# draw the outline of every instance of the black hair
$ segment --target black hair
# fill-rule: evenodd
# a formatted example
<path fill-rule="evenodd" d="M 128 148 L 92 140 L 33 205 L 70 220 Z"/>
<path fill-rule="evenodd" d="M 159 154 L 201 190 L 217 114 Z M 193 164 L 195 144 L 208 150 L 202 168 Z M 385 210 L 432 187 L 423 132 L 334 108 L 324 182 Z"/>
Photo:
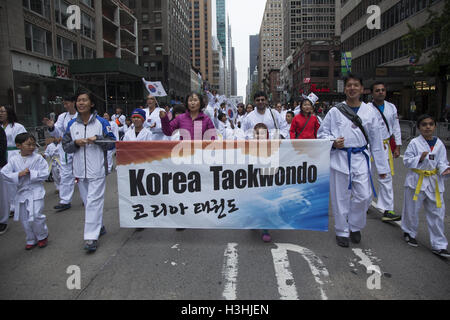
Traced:
<path fill-rule="evenodd" d="M 424 115 L 419 116 L 417 120 L 417 128 L 421 128 L 420 127 L 421 122 L 425 120 L 426 119 L 432 119 L 435 124 L 436 124 L 436 121 L 434 117 L 430 115 L 426 114 L 422 114 Z"/>
<path fill-rule="evenodd" d="M 186 97 L 185 102 L 185 106 L 188 111 L 189 109 L 189 103 L 188 103 L 190 96 L 191 98 L 194 94 L 195 95 L 199 98 L 200 102 L 200 112 L 201 112 L 205 109 L 206 105 L 205 106 L 204 96 L 203 98 L 202 94 L 195 92 L 190 92 Z"/>
<path fill-rule="evenodd" d="M 35 142 L 37 141 L 35 137 L 31 134 L 27 132 L 19 134 L 15 137 L 15 143 L 18 144 L 23 144 L 25 142 L 30 139 L 34 141 Z"/>
<path fill-rule="evenodd" d="M 96 110 L 97 105 L 96 102 L 95 98 L 92 92 L 86 91 L 79 91 L 76 96 L 76 100 L 78 100 L 79 96 L 83 95 L 87 95 L 89 99 L 90 100 L 92 105 L 91 109 L 91 113 L 94 113 Z M 78 108 L 76 104 L 76 108 L 78 112 Z"/>
<path fill-rule="evenodd" d="M 260 92 L 256 92 L 254 95 L 254 100 L 255 100 L 259 97 L 265 97 L 266 99 L 268 98 L 266 93 L 262 91 L 258 91 Z"/>
<path fill-rule="evenodd" d="M 363 78 L 360 76 L 355 74 L 349 73 L 344 79 L 344 85 L 345 87 L 350 79 L 358 80 L 360 83 L 362 87 L 363 85 Z"/>
<path fill-rule="evenodd" d="M 76 96 L 72 95 L 68 95 L 63 97 L 63 101 L 74 102 L 76 102 L 77 98 Z"/>
<path fill-rule="evenodd" d="M 14 109 L 10 106 L 8 105 L 3 106 L 5 108 L 7 115 L 7 120 L 8 124 L 12 124 L 14 126 L 15 123 L 18 122 L 18 119 Z M 3 105 L 0 105 L 1 108 L 2 106 Z"/>
<path fill-rule="evenodd" d="M 186 113 L 186 109 L 185 105 L 181 104 L 176 104 L 173 108 L 172 113 L 174 119 L 177 114 L 182 114 Z"/>
<path fill-rule="evenodd" d="M 290 114 L 293 116 L 291 117 L 295 117 L 295 113 L 293 111 L 289 111 L 285 114 Z"/>
<path fill-rule="evenodd" d="M 221 122 L 223 120 L 221 119 L 225 116 L 226 117 L 228 116 L 224 113 L 219 113 L 218 118 Z"/>
<path fill-rule="evenodd" d="M 379 85 L 383 85 L 386 89 L 386 87 L 385 83 L 381 81 L 378 81 L 374 83 L 371 87 L 371 92 L 375 92 L 374 91 L 375 86 Z"/>

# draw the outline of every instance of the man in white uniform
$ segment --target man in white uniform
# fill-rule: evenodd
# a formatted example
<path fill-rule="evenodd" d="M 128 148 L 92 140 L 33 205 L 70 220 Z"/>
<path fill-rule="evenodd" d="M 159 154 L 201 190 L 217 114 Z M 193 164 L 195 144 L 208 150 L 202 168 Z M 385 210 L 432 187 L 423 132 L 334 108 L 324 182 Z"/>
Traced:
<path fill-rule="evenodd" d="M 253 130 L 256 124 L 261 123 L 265 124 L 268 127 L 270 139 L 283 139 L 289 136 L 289 127 L 286 122 L 277 111 L 272 109 L 268 107 L 267 95 L 263 92 L 257 92 L 254 97 L 255 106 L 256 106 L 255 110 L 248 114 L 244 120 L 242 126 L 242 128 L 246 136 L 246 139 L 253 139 Z"/>
<path fill-rule="evenodd" d="M 382 219 L 384 222 L 401 220 L 401 216 L 396 214 L 394 211 L 394 202 L 393 177 L 395 173 L 394 168 L 394 159 L 400 157 L 400 149 L 402 144 L 401 135 L 401 131 L 398 116 L 397 109 L 394 104 L 385 101 L 387 91 L 384 83 L 380 82 L 376 82 L 372 87 L 373 102 L 369 103 L 370 106 L 374 108 L 379 117 L 381 128 L 381 138 L 383 142 L 385 152 L 391 170 L 387 175 L 386 179 L 379 179 L 379 186 L 377 207 L 384 212 Z M 396 148 L 392 153 L 390 142 L 391 137 L 395 138 Z"/>
<path fill-rule="evenodd" d="M 61 212 L 70 209 L 74 191 L 75 182 L 75 178 L 73 174 L 73 155 L 63 151 L 62 144 L 58 144 L 58 148 L 60 152 L 59 157 L 61 165 L 60 178 L 60 189 L 59 193 L 60 199 L 60 204 L 54 207 L 57 212 Z M 56 138 L 62 138 L 67 130 L 69 122 L 76 118 L 78 114 L 75 107 L 76 97 L 64 97 L 64 106 L 67 112 L 60 114 L 56 123 L 47 118 L 44 118 L 43 122 L 48 128 L 50 135 Z"/>
<path fill-rule="evenodd" d="M 330 196 L 335 222 L 336 241 L 340 247 L 349 247 L 349 239 L 358 244 L 361 240 L 361 230 L 365 227 L 367 212 L 372 199 L 373 182 L 370 170 L 370 156 L 372 155 L 381 179 L 386 178 L 389 169 L 380 134 L 381 130 L 380 123 L 375 110 L 359 100 L 364 90 L 362 79 L 350 74 L 345 80 L 345 87 L 346 101 L 331 109 L 325 118 L 318 132 L 318 139 L 335 140 L 331 154 L 330 187 Z M 370 152 L 367 148 L 370 144 Z"/>
<path fill-rule="evenodd" d="M 157 105 L 157 101 L 155 97 L 150 94 L 147 97 L 147 105 L 145 109 L 143 109 L 146 113 L 146 121 L 144 127 L 150 130 L 152 134 L 153 140 L 159 141 L 162 140 L 166 140 L 166 137 L 162 131 L 161 119 L 159 115 L 161 110 L 165 111 Z"/>

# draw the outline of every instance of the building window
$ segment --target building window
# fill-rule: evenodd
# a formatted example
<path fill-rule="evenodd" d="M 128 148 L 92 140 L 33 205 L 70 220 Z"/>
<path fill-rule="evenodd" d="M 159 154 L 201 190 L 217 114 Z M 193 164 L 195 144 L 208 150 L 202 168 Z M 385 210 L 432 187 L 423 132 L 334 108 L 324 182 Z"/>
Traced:
<path fill-rule="evenodd" d="M 57 57 L 62 60 L 66 60 L 77 59 L 78 55 L 76 42 L 74 42 L 68 39 L 58 36 L 57 39 Z"/>
<path fill-rule="evenodd" d="M 81 2 L 85 4 L 85 5 L 89 7 L 94 8 L 94 1 L 92 0 L 81 0 Z"/>
<path fill-rule="evenodd" d="M 82 34 L 87 37 L 91 39 L 95 39 L 95 23 L 94 19 L 85 13 L 83 11 L 81 19 Z"/>
<path fill-rule="evenodd" d="M 23 0 L 23 6 L 31 11 L 40 15 L 48 19 L 50 19 L 50 0 Z"/>
<path fill-rule="evenodd" d="M 88 47 L 82 46 L 82 58 L 85 59 L 92 59 L 96 58 L 96 52 L 95 50 Z"/>
<path fill-rule="evenodd" d="M 67 26 L 67 20 L 69 17 L 71 15 L 67 13 L 67 8 L 68 8 L 70 4 L 69 5 L 66 1 L 60 0 L 55 0 L 54 4 L 55 6 L 55 22 L 65 27 Z"/>
<path fill-rule="evenodd" d="M 45 30 L 28 23 L 25 23 L 25 30 L 26 50 L 48 56 L 53 56 L 52 47 L 52 37 L 51 32 Z"/>

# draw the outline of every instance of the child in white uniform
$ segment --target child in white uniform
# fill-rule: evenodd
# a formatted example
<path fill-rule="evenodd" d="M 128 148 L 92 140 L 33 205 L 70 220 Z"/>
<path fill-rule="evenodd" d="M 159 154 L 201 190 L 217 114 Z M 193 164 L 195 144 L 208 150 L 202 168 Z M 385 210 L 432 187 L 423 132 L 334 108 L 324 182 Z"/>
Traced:
<path fill-rule="evenodd" d="M 12 156 L 9 160 L 8 164 L 0 171 L 6 181 L 16 186 L 17 190 L 14 197 L 15 209 L 14 221 L 21 221 L 26 234 L 26 250 L 31 250 L 37 246 L 43 248 L 47 246 L 48 240 L 48 229 L 46 223 L 46 217 L 43 213 L 44 206 L 45 190 L 43 183 L 48 178 L 48 164 L 42 156 L 34 152 L 36 148 L 36 139 L 29 133 L 18 134 L 15 140 L 17 148 L 20 150 L 20 154 Z"/>
<path fill-rule="evenodd" d="M 447 250 L 448 242 L 444 234 L 445 205 L 443 196 L 445 191 L 444 178 L 450 177 L 450 167 L 447 158 L 446 147 L 439 138 L 433 136 L 436 126 L 435 120 L 430 115 L 421 115 L 417 121 L 417 125 L 421 135 L 410 142 L 404 156 L 404 164 L 409 170 L 406 177 L 405 185 L 405 192 L 403 210 L 402 229 L 404 232 L 404 238 L 407 243 L 414 247 L 418 246 L 416 239 L 419 220 L 419 212 L 423 204 L 426 214 L 432 249 L 433 253 L 442 257 L 449 258 L 450 254 Z"/>
<path fill-rule="evenodd" d="M 44 157 L 46 160 L 50 160 L 50 168 L 49 170 L 54 182 L 57 191 L 59 192 L 60 188 L 60 176 L 61 164 L 59 158 L 60 150 L 58 149 L 62 146 L 60 144 L 61 138 L 49 138 L 49 143 L 44 153 Z"/>
<path fill-rule="evenodd" d="M 149 141 L 153 140 L 153 136 L 151 131 L 147 128 L 143 127 L 146 121 L 146 112 L 142 109 L 137 108 L 133 111 L 131 119 L 134 125 L 132 129 L 128 130 L 125 134 L 123 141 Z"/>

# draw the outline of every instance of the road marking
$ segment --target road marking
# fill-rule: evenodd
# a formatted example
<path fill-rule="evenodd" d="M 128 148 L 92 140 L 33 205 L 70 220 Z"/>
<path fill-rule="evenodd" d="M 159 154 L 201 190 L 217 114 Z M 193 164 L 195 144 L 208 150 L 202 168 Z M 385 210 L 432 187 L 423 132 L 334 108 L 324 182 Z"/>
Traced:
<path fill-rule="evenodd" d="M 371 250 L 367 249 L 363 251 L 362 249 L 357 248 L 353 248 L 352 250 L 355 254 L 357 256 L 360 258 L 359 264 L 364 266 L 365 267 L 367 271 L 372 270 L 373 270 L 373 266 L 378 266 L 379 262 L 381 262 L 381 260 L 376 257 L 372 255 Z M 381 271 L 378 269 L 374 270 L 381 275 L 382 275 Z"/>
<path fill-rule="evenodd" d="M 277 248 L 271 250 L 273 258 L 279 292 L 282 300 L 299 300 L 299 298 L 293 276 L 291 270 L 287 252 L 291 251 L 299 253 L 307 262 L 315 280 L 319 287 L 321 298 L 323 301 L 328 299 L 325 293 L 323 286 L 329 282 L 329 275 L 328 271 L 319 257 L 314 254 L 314 252 L 308 249 L 297 245 L 289 244 L 275 244 Z"/>
<path fill-rule="evenodd" d="M 222 296 L 227 300 L 237 300 L 237 293 L 236 295 L 237 287 L 238 265 L 238 260 L 237 243 L 229 243 L 225 251 L 224 255 L 225 259 L 222 271 L 223 276 L 225 280 L 224 290 Z"/>

